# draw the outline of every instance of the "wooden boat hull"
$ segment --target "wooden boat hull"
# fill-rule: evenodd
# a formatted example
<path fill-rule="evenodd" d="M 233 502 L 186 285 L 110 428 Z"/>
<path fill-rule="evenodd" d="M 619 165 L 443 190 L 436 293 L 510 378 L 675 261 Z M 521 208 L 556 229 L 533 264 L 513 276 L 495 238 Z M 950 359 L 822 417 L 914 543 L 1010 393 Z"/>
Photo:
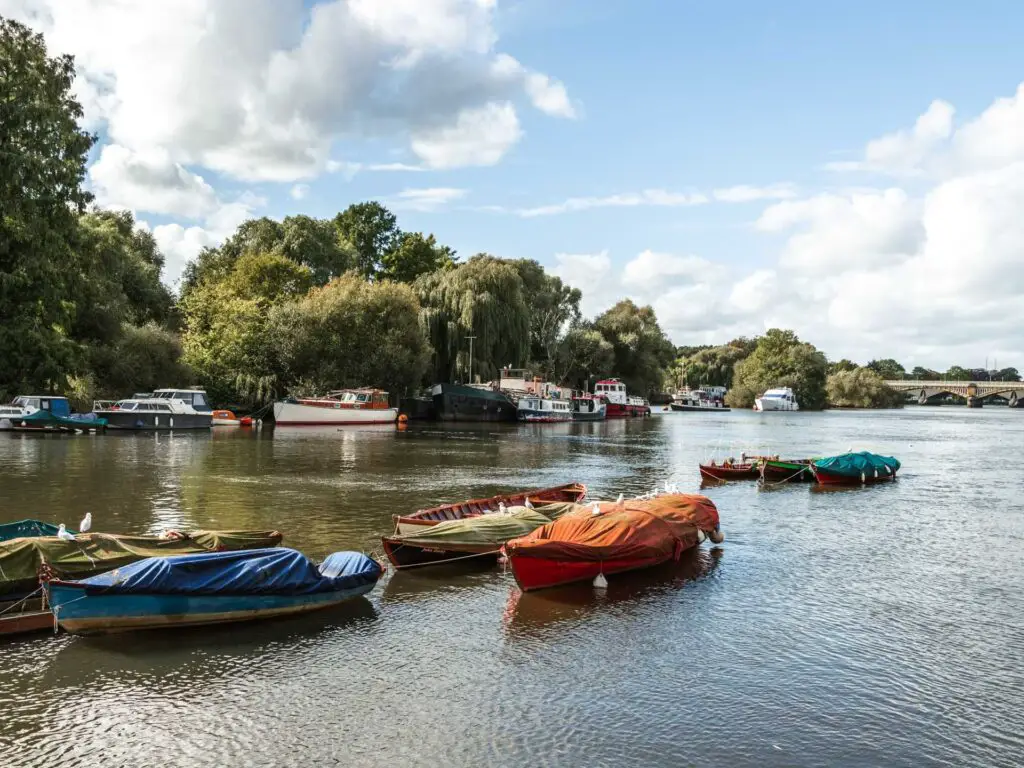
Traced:
<path fill-rule="evenodd" d="M 324 609 L 366 594 L 374 588 L 374 583 L 340 591 L 302 595 L 220 595 L 208 596 L 98 593 L 88 594 L 85 588 L 65 582 L 51 582 L 48 588 L 51 609 L 60 628 L 73 634 L 89 635 L 252 621 L 299 614 Z"/>
<path fill-rule="evenodd" d="M 895 471 L 888 475 L 881 475 L 868 474 L 853 476 L 831 472 L 811 465 L 811 471 L 817 483 L 826 486 L 856 486 L 860 485 L 894 481 L 897 475 Z"/>
<path fill-rule="evenodd" d="M 756 464 L 738 464 L 731 467 L 720 465 L 703 465 L 699 465 L 700 473 L 703 478 L 722 481 L 737 480 L 757 480 L 760 476 L 760 472 Z"/>
<path fill-rule="evenodd" d="M 421 566 L 439 564 L 454 560 L 462 561 L 472 559 L 492 558 L 496 559 L 498 554 L 496 545 L 461 545 L 444 549 L 420 546 L 390 537 L 382 537 L 383 550 L 391 563 L 399 570 Z"/>
<path fill-rule="evenodd" d="M 525 505 L 527 497 L 535 504 L 561 502 L 570 502 L 579 503 L 586 497 L 587 489 L 583 484 L 569 484 L 551 488 L 526 491 L 443 505 L 419 511 L 408 516 L 393 516 L 398 534 L 410 534 L 420 530 L 425 526 L 432 526 L 442 522 L 478 516 L 488 512 L 497 512 L 503 502 L 508 507 Z"/>
<path fill-rule="evenodd" d="M 509 554 L 509 563 L 517 583 L 524 592 L 582 582 L 592 581 L 600 572 L 606 576 L 655 566 L 672 559 L 672 555 L 640 559 L 593 561 L 558 560 Z"/>
<path fill-rule="evenodd" d="M 339 406 L 335 408 L 284 402 L 276 402 L 274 406 L 275 423 L 279 426 L 321 426 L 395 423 L 398 415 L 398 408 L 346 408 Z"/>

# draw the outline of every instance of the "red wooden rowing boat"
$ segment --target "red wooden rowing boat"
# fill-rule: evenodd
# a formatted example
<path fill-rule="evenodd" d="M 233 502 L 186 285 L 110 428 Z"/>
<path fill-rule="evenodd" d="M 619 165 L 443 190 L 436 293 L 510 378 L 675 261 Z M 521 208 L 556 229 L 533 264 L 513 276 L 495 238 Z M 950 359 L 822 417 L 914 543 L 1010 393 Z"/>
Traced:
<path fill-rule="evenodd" d="M 700 464 L 699 468 L 702 478 L 722 481 L 737 480 L 754 480 L 760 477 L 759 467 L 758 463 L 729 463 L 717 464 L 713 462 L 709 464 Z"/>
<path fill-rule="evenodd" d="M 502 504 L 508 507 L 525 505 L 527 498 L 533 504 L 564 502 L 581 503 L 586 496 L 587 487 L 577 482 L 550 488 L 525 491 L 441 505 L 402 516 L 393 516 L 396 533 L 407 534 L 412 533 L 424 526 L 430 526 L 447 521 L 479 516 L 487 512 L 497 512 Z"/>
<path fill-rule="evenodd" d="M 608 575 L 652 566 L 679 558 L 682 552 L 697 545 L 706 537 L 717 543 L 723 541 L 716 507 L 707 497 L 687 494 L 668 494 L 652 499 L 600 503 L 597 514 L 565 516 L 520 538 L 507 542 L 503 549 L 518 584 L 523 592 L 593 579 L 600 574 Z"/>

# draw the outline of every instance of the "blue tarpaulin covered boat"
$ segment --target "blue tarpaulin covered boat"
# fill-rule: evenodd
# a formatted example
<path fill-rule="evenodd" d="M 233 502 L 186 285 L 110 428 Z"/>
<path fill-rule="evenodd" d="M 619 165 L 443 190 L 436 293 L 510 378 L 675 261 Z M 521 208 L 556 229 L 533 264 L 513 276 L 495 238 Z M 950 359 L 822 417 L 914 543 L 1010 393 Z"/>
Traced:
<path fill-rule="evenodd" d="M 194 554 L 163 558 L 151 558 L 81 581 L 52 581 L 48 586 L 49 604 L 60 627 L 75 634 L 98 634 L 133 630 L 245 621 L 318 610 L 370 592 L 383 572 L 379 563 L 358 552 L 341 552 L 330 555 L 319 567 L 299 552 L 285 548 Z"/>
<path fill-rule="evenodd" d="M 811 469 L 818 483 L 825 485 L 849 485 L 894 480 L 901 465 L 897 459 L 863 451 L 819 459 L 811 463 Z"/>

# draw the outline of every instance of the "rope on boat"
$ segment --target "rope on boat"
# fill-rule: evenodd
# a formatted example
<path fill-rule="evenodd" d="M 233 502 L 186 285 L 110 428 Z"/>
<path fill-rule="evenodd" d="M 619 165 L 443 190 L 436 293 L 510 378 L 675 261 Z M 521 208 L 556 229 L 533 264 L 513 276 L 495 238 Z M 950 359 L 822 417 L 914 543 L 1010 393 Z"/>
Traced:
<path fill-rule="evenodd" d="M 20 600 L 9 606 L 0 612 L 1 615 L 13 610 L 29 600 L 37 594 L 41 592 L 44 588 L 40 587 Z"/>
<path fill-rule="evenodd" d="M 445 564 L 472 558 L 501 553 L 501 548 L 491 551 L 477 553 L 473 553 L 443 560 L 432 560 L 428 562 L 411 564 L 400 566 L 396 566 L 396 570 L 402 570 L 429 565 Z M 399 545 L 400 548 L 405 545 Z"/>
<path fill-rule="evenodd" d="M 790 476 L 779 481 L 771 482 L 766 481 L 764 475 L 764 466 L 761 470 L 760 484 L 764 486 L 771 487 L 787 483 L 805 472 L 806 470 L 802 468 Z"/>

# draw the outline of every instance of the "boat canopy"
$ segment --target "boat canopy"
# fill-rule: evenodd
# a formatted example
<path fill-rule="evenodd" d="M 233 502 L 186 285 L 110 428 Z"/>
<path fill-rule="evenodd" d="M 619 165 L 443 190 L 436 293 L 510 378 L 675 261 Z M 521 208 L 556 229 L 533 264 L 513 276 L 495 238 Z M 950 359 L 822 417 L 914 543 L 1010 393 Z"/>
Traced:
<path fill-rule="evenodd" d="M 127 536 L 99 533 L 82 534 L 71 541 L 47 535 L 0 541 L 0 595 L 30 592 L 38 586 L 40 568 L 44 563 L 61 579 L 74 579 L 121 567 L 145 558 L 222 550 L 236 550 L 275 546 L 281 543 L 281 534 L 276 531 L 194 531 L 177 538 L 164 538 L 152 536 Z"/>
<path fill-rule="evenodd" d="M 814 462 L 815 467 L 837 474 L 852 477 L 859 477 L 864 474 L 873 475 L 880 473 L 884 475 L 891 475 L 900 469 L 901 464 L 897 459 L 863 451 L 820 459 Z"/>
<path fill-rule="evenodd" d="M 261 595 L 296 595 L 338 591 L 375 583 L 381 574 L 381 567 L 377 562 L 360 553 L 352 552 L 335 553 L 328 558 L 320 569 L 302 553 L 292 549 L 279 548 L 193 554 L 177 556 L 150 558 L 79 582 L 89 593 L 118 594 Z"/>
<path fill-rule="evenodd" d="M 696 543 L 698 530 L 709 532 L 718 529 L 719 519 L 717 509 L 711 500 L 701 495 L 671 494 L 647 500 L 628 500 L 621 507 L 613 502 L 600 503 L 600 514 L 570 514 L 523 537 L 508 542 L 505 549 L 517 556 L 590 561 L 645 559 L 670 557 Z"/>

